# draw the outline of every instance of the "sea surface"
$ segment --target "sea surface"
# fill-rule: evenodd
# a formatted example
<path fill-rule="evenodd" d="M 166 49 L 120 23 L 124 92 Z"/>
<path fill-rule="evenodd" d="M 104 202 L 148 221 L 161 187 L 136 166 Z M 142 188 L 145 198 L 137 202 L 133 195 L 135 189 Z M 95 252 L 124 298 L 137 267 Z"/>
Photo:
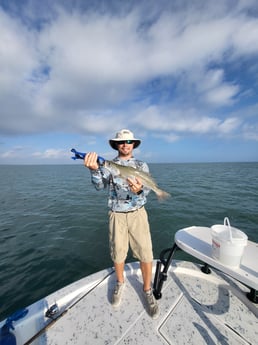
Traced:
<path fill-rule="evenodd" d="M 107 191 L 96 191 L 90 181 L 89 171 L 80 164 L 72 165 L 54 165 L 11 166 L 0 165 L 0 321 L 15 311 L 28 305 L 62 287 L 92 273 L 112 266 L 109 254 L 108 242 Z M 172 246 L 175 232 L 181 228 L 194 225 L 209 226 L 216 224 L 223 224 L 224 217 L 228 217 L 232 226 L 239 228 L 247 234 L 250 240 L 258 242 L 258 163 L 199 163 L 194 164 L 149 164 L 151 173 L 161 188 L 171 193 L 171 198 L 160 203 L 153 192 L 149 196 L 146 208 L 148 212 L 152 235 L 155 259 L 163 249 Z M 128 261 L 134 260 L 129 252 Z"/>

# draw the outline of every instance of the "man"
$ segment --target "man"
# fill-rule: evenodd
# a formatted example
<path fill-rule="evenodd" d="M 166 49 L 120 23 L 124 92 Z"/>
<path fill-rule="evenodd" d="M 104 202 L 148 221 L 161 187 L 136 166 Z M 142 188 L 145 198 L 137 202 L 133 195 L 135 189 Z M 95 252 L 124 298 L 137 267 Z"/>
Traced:
<path fill-rule="evenodd" d="M 108 205 L 110 209 L 109 216 L 109 236 L 111 256 L 114 263 L 117 281 L 112 298 L 112 303 L 114 307 L 118 306 L 121 302 L 122 292 L 125 285 L 124 276 L 124 267 L 129 247 L 129 244 L 134 256 L 139 260 L 143 279 L 143 288 L 151 317 L 157 318 L 159 314 L 158 304 L 153 295 L 151 286 L 153 253 L 152 252 L 152 244 L 147 214 L 144 206 L 146 202 L 146 197 L 151 190 L 142 185 L 140 178 L 129 178 L 125 180 L 118 176 L 116 171 L 109 170 L 101 168 L 97 161 L 97 153 L 91 152 L 85 156 L 85 166 L 89 168 L 91 173 L 92 182 L 97 190 L 109 187 L 109 194 Z M 145 172 L 149 172 L 148 165 L 144 162 L 137 160 L 133 157 L 133 149 L 140 145 L 141 140 L 134 138 L 134 134 L 126 128 L 117 133 L 114 139 L 109 140 L 109 143 L 112 148 L 118 151 L 118 155 L 113 161 L 120 165 L 133 167 L 141 170 Z"/>

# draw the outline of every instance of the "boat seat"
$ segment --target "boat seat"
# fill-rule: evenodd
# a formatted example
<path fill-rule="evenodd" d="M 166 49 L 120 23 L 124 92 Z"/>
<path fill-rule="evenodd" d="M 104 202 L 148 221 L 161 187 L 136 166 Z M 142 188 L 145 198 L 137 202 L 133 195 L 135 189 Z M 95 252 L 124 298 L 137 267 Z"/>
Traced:
<path fill-rule="evenodd" d="M 205 266 L 202 272 L 209 273 L 208 266 L 211 266 L 228 275 L 250 288 L 250 291 L 247 295 L 250 300 L 255 303 L 258 303 L 258 298 L 257 294 L 258 288 L 258 273 L 257 269 L 258 255 L 258 244 L 248 240 L 247 246 L 245 247 L 240 266 L 237 268 L 225 265 L 212 257 L 212 242 L 211 229 L 207 227 L 193 226 L 176 231 L 175 238 L 175 243 L 174 247 L 170 249 L 169 259 L 165 260 L 165 261 L 161 259 L 161 263 L 157 263 L 156 275 L 155 274 L 154 290 L 156 298 L 160 298 L 161 296 L 162 281 L 166 280 L 166 273 L 176 250 L 178 248 L 205 263 Z M 159 270 L 160 271 L 160 266 L 162 262 L 164 266 L 164 272 L 157 272 Z"/>

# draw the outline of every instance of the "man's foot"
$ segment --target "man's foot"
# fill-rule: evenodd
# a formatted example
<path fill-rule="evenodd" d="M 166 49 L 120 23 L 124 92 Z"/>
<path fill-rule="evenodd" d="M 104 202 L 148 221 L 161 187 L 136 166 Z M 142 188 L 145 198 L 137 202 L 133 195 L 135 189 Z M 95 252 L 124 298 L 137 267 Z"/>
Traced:
<path fill-rule="evenodd" d="M 148 306 L 149 314 L 153 319 L 156 319 L 159 315 L 159 309 L 158 304 L 153 294 L 152 289 L 145 291 L 145 295 Z"/>
<path fill-rule="evenodd" d="M 112 298 L 112 305 L 115 307 L 119 306 L 119 305 L 121 302 L 122 293 L 125 285 L 125 283 L 117 282 L 115 287 L 114 290 Z"/>

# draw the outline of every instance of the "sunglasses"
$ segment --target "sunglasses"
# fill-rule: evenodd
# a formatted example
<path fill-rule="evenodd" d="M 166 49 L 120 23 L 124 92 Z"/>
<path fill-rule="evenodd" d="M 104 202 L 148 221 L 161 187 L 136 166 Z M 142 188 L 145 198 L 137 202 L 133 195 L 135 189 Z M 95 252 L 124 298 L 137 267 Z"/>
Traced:
<path fill-rule="evenodd" d="M 126 144 L 133 144 L 134 141 L 132 140 L 120 140 L 122 141 L 117 141 L 118 146 L 119 145 Z"/>

